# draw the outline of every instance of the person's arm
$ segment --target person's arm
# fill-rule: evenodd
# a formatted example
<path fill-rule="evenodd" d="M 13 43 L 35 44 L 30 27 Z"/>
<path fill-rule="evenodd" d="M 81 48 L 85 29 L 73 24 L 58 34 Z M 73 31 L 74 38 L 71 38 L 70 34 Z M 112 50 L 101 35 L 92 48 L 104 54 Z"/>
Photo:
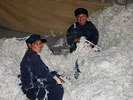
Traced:
<path fill-rule="evenodd" d="M 29 49 L 25 54 L 25 55 L 21 63 L 20 64 L 21 78 L 22 83 L 22 87 L 26 90 L 27 90 L 34 87 L 34 85 L 32 79 L 32 74 L 31 76 L 32 72 L 31 74 L 31 69 L 30 69 L 32 65 L 31 62 L 30 58 L 29 57 L 29 56 L 31 52 L 29 52 Z"/>
<path fill-rule="evenodd" d="M 44 64 L 39 55 L 37 55 L 34 60 L 34 70 L 35 76 L 38 76 L 36 77 L 44 81 L 44 84 L 51 85 L 55 85 L 57 83 L 55 79 L 54 79 L 49 71 L 48 67 Z"/>
<path fill-rule="evenodd" d="M 74 33 L 75 35 L 74 30 L 74 28 L 72 24 L 71 26 L 67 31 L 67 43 L 71 46 L 73 43 L 75 38 Z"/>
<path fill-rule="evenodd" d="M 98 42 L 99 34 L 94 24 L 90 22 L 87 22 L 87 27 L 86 26 L 87 34 L 88 34 L 86 38 L 90 42 L 91 42 L 90 45 L 93 49 L 94 45 L 97 45 Z M 93 45 L 93 44 L 95 44 Z M 92 43 L 92 44 L 91 44 Z"/>
<path fill-rule="evenodd" d="M 89 42 L 91 42 L 96 45 L 97 45 L 99 37 L 99 35 L 98 31 L 95 26 L 96 25 L 92 24 L 92 29 L 91 27 L 92 31 L 92 41 Z"/>
<path fill-rule="evenodd" d="M 26 90 L 30 89 L 34 87 L 34 85 L 32 81 L 32 77 L 30 71 L 29 66 L 28 66 L 24 63 L 22 61 L 21 66 L 21 79 L 23 88 Z M 24 64 L 25 64 L 25 65 L 24 66 Z"/>

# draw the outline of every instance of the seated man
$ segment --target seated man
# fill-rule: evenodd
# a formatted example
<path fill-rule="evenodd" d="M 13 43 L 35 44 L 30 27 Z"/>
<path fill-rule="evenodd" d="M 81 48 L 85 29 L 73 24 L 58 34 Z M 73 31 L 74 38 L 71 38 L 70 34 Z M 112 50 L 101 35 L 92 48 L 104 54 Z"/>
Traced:
<path fill-rule="evenodd" d="M 71 54 L 75 49 L 76 51 L 76 43 L 80 42 L 80 37 L 84 36 L 87 40 L 91 42 L 95 45 L 99 42 L 98 41 L 99 35 L 97 30 L 95 26 L 89 21 L 87 21 L 88 13 L 88 11 L 86 9 L 82 8 L 78 8 L 75 10 L 75 14 L 77 21 L 77 22 L 71 25 L 67 31 L 67 41 L 70 46 L 70 50 Z M 95 46 L 91 45 L 89 45 L 93 48 Z"/>
<path fill-rule="evenodd" d="M 20 65 L 21 75 L 22 89 L 24 93 L 30 100 L 62 100 L 64 92 L 64 90 L 61 84 L 56 83 L 58 82 L 53 78 L 53 74 L 54 75 L 58 74 L 56 72 L 52 73 L 49 70 L 46 64 L 43 62 L 38 54 L 39 53 L 40 53 L 43 47 L 43 43 L 47 41 L 45 39 L 41 39 L 40 35 L 34 34 L 35 35 L 31 35 L 26 41 L 28 48 L 28 49 L 25 54 Z M 63 82 L 62 79 L 61 81 Z"/>

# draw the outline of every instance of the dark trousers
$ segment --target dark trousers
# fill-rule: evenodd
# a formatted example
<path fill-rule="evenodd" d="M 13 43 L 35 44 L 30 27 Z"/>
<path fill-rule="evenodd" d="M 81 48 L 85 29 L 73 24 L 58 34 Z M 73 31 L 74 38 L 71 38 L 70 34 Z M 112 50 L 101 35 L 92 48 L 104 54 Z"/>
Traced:
<path fill-rule="evenodd" d="M 23 91 L 30 100 L 37 100 L 35 99 L 40 100 L 44 100 L 44 98 L 46 94 L 46 90 L 50 93 L 47 94 L 48 100 L 62 100 L 64 92 L 64 90 L 61 84 L 59 84 L 57 85 L 48 86 L 47 88 L 40 87 L 42 88 L 36 88 L 30 89 L 27 91 L 22 88 Z"/>
<path fill-rule="evenodd" d="M 49 90 L 48 96 L 48 100 L 62 100 L 64 92 L 64 90 L 61 84 L 57 84 L 59 85 L 51 86 L 47 87 L 48 92 Z"/>

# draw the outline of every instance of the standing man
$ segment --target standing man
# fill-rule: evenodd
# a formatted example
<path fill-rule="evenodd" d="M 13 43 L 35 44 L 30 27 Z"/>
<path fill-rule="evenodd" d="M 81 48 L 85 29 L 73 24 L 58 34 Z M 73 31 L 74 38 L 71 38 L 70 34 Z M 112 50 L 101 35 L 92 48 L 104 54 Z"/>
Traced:
<path fill-rule="evenodd" d="M 89 21 L 87 21 L 88 13 L 88 11 L 84 8 L 77 8 L 75 11 L 75 16 L 77 20 L 77 22 L 71 25 L 67 31 L 67 42 L 70 46 L 70 51 L 71 53 L 76 50 L 76 43 L 80 42 L 80 38 L 83 36 L 89 41 L 96 45 L 98 42 L 99 35 L 97 30 L 95 26 Z M 89 45 L 93 48 L 95 46 Z"/>
<path fill-rule="evenodd" d="M 58 84 L 56 80 L 52 77 L 55 75 L 57 75 L 57 77 L 59 77 L 57 73 L 55 71 L 51 73 L 49 70 L 47 65 L 43 62 L 38 54 L 39 53 L 40 53 L 43 47 L 43 43 L 47 42 L 46 41 L 46 40 L 41 38 L 40 35 L 34 34 L 30 36 L 26 41 L 28 48 L 28 49 L 25 54 L 20 65 L 21 76 L 22 88 L 23 91 L 29 99 L 30 100 L 62 100 L 63 96 L 64 90 L 61 84 Z M 63 82 L 65 81 L 61 80 L 59 81 Z"/>

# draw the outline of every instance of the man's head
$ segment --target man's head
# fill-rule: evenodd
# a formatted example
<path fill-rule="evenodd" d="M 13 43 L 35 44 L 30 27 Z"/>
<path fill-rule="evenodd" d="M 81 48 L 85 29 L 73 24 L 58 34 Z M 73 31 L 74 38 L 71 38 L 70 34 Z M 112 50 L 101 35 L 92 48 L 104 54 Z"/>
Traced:
<path fill-rule="evenodd" d="M 88 11 L 84 8 L 77 8 L 75 11 L 75 15 L 77 19 L 77 22 L 79 22 L 79 24 L 84 25 L 86 23 L 88 15 Z"/>
<path fill-rule="evenodd" d="M 42 36 L 35 34 L 31 35 L 27 40 L 26 38 L 26 42 L 28 47 L 29 48 L 37 53 L 40 53 L 43 47 L 43 43 L 47 42 L 47 40 L 43 38 L 40 37 Z"/>

